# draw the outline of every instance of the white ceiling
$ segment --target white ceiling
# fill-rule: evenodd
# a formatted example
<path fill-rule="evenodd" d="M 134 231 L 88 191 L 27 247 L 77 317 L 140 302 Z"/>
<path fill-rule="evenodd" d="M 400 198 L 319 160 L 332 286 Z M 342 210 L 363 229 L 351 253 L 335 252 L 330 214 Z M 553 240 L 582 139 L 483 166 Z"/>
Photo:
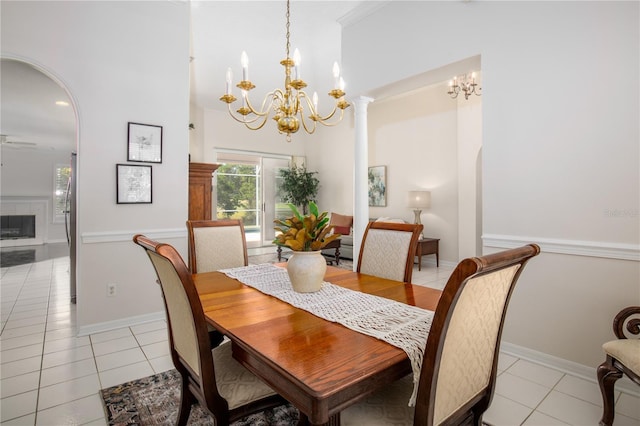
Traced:
<path fill-rule="evenodd" d="M 225 92 L 225 78 L 228 67 L 232 67 L 234 95 L 238 98 L 240 92 L 236 85 L 241 78 L 240 56 L 243 50 L 247 52 L 249 59 L 249 78 L 257 87 L 249 93 L 253 105 L 260 103 L 265 94 L 284 85 L 284 68 L 279 62 L 286 57 L 286 1 L 191 1 L 192 31 L 191 94 L 193 103 L 208 108 L 224 109 L 227 105 L 218 99 Z M 297 47 L 302 56 L 301 73 L 308 86 L 305 90 L 310 94 L 317 90 L 322 105 L 324 95 L 333 88 L 332 66 L 336 60 L 340 65 L 341 55 L 341 26 L 337 21 L 365 1 L 305 0 L 293 0 L 290 5 L 290 58 Z"/>
<path fill-rule="evenodd" d="M 43 149 L 48 150 L 59 149 L 69 151 L 74 149 L 76 144 L 75 125 L 75 115 L 67 93 L 56 83 L 40 71 L 23 62 L 3 58 L 0 62 L 0 73 L 1 79 L 0 92 L 1 96 L 0 109 L 0 137 L 3 149 Z M 57 100 L 67 102 L 67 106 L 56 105 Z"/>
<path fill-rule="evenodd" d="M 227 106 L 217 99 L 224 93 L 227 68 L 232 67 L 234 74 L 234 86 L 239 81 L 241 52 L 245 50 L 249 56 L 249 77 L 257 87 L 250 94 L 252 102 L 259 103 L 266 93 L 284 84 L 284 69 L 279 62 L 285 58 L 286 1 L 245 1 L 195 0 L 190 2 L 192 31 L 191 92 L 192 102 L 201 107 L 223 109 Z M 72 106 L 62 107 L 54 103 L 60 100 L 70 102 L 65 91 L 47 76 L 25 63 L 2 58 L 0 71 L 1 90 L 0 131 L 3 149 L 59 149 L 68 151 L 75 149 L 75 116 Z M 341 27 L 337 20 L 363 4 L 365 0 L 292 0 L 290 10 L 290 56 L 297 46 L 302 54 L 301 76 L 308 84 L 308 94 L 318 91 L 321 111 L 324 96 L 333 86 L 332 68 L 334 60 L 340 62 Z M 239 90 L 235 87 L 235 96 L 239 98 Z"/>

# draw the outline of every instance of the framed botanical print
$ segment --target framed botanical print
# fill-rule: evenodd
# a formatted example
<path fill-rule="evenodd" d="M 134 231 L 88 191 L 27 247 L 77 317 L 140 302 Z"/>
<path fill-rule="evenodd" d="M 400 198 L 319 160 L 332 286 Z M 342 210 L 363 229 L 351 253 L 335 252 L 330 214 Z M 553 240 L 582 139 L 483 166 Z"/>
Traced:
<path fill-rule="evenodd" d="M 128 161 L 141 162 L 162 163 L 162 126 L 128 122 Z"/>
<path fill-rule="evenodd" d="M 125 164 L 116 164 L 117 192 L 117 204 L 152 203 L 152 166 L 135 165 Z"/>
<path fill-rule="evenodd" d="M 369 206 L 382 207 L 386 206 L 386 166 L 374 166 L 368 168 L 368 190 Z"/>

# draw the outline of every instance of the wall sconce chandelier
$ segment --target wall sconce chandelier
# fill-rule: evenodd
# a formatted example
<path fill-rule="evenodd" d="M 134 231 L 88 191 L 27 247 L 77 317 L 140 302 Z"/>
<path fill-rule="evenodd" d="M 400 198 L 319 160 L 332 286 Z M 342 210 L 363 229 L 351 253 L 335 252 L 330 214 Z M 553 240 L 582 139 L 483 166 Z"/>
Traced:
<path fill-rule="evenodd" d="M 242 73 L 242 80 L 236 86 L 241 89 L 242 107 L 237 110 L 237 115 L 231 110 L 231 104 L 237 99 L 232 93 L 232 70 L 228 69 L 226 77 L 226 92 L 219 100 L 228 104 L 228 111 L 232 118 L 241 123 L 251 130 L 259 130 L 264 126 L 271 111 L 280 133 L 285 133 L 287 142 L 291 142 L 291 134 L 298 131 L 301 123 L 305 131 L 310 134 L 314 133 L 317 123 L 327 126 L 337 125 L 343 118 L 345 109 L 350 106 L 345 100 L 344 81 L 340 75 L 340 70 L 336 61 L 333 67 L 333 74 L 335 82 L 334 88 L 327 94 L 334 98 L 333 110 L 325 116 L 318 114 L 318 97 L 316 92 L 310 98 L 302 89 L 308 85 L 300 78 L 300 55 L 297 48 L 294 52 L 294 57 L 290 59 L 290 2 L 287 0 L 286 19 L 286 58 L 279 63 L 285 67 L 285 76 L 284 89 L 278 88 L 267 94 L 262 102 L 260 109 L 255 109 L 249 99 L 248 92 L 256 86 L 248 79 L 248 58 L 245 51 L 241 55 Z M 341 115 L 331 123 L 330 121 L 339 109 Z M 305 117 L 305 111 L 308 116 L 308 121 Z"/>
<path fill-rule="evenodd" d="M 478 96 L 481 96 L 481 88 L 477 87 L 478 85 L 475 79 L 476 76 L 474 71 L 470 74 L 466 74 L 454 77 L 453 79 L 449 81 L 449 91 L 447 92 L 454 100 L 458 96 L 460 92 L 463 92 L 466 100 L 467 100 L 472 93 Z"/>

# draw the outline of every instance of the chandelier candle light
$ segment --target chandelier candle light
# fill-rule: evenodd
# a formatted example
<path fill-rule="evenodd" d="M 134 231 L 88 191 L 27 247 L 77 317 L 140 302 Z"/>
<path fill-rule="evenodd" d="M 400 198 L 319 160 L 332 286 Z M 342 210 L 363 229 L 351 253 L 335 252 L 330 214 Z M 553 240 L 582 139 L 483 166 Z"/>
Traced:
<path fill-rule="evenodd" d="M 292 59 L 290 55 L 290 2 L 287 0 L 286 25 L 286 58 L 279 63 L 285 67 L 285 76 L 284 89 L 278 88 L 267 94 L 259 109 L 255 109 L 249 100 L 248 92 L 256 86 L 249 80 L 248 71 L 248 57 L 246 52 L 242 52 L 241 60 L 242 70 L 242 80 L 236 86 L 241 89 L 242 106 L 234 113 L 231 108 L 231 104 L 237 99 L 232 93 L 232 83 L 233 75 L 230 67 L 226 75 L 226 92 L 219 100 L 228 104 L 228 111 L 232 118 L 242 123 L 251 130 L 258 130 L 263 127 L 271 111 L 280 133 L 285 133 L 287 141 L 291 142 L 291 134 L 298 131 L 301 123 L 306 132 L 310 134 L 314 133 L 318 122 L 326 126 L 332 126 L 339 123 L 343 119 L 344 111 L 350 104 L 344 100 L 344 81 L 340 75 L 340 69 L 336 62 L 333 67 L 334 87 L 328 94 L 334 99 L 333 110 L 325 116 L 320 115 L 318 111 L 318 96 L 315 92 L 311 98 L 302 90 L 308 85 L 301 79 L 300 68 L 301 61 L 299 52 L 296 48 Z M 341 113 L 336 120 L 330 121 L 339 109 Z M 305 109 L 309 120 L 305 119 Z"/>
<path fill-rule="evenodd" d="M 481 88 L 477 88 L 478 85 L 475 80 L 476 76 L 475 72 L 473 72 L 469 75 L 463 75 L 454 77 L 453 79 L 449 81 L 449 91 L 447 92 L 453 99 L 457 98 L 458 94 L 462 91 L 464 94 L 466 101 L 472 93 L 478 96 L 481 96 L 480 92 Z"/>

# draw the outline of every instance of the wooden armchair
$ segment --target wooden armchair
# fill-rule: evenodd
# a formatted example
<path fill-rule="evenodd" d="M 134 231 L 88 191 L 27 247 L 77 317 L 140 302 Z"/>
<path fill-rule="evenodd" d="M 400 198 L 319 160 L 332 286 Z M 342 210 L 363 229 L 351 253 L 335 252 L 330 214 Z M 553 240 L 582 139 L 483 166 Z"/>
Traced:
<path fill-rule="evenodd" d="M 407 406 L 413 389 L 412 374 L 395 382 L 356 405 L 348 408 L 341 413 L 341 425 L 346 426 L 383 424 L 406 425 L 450 425 L 465 424 L 482 425 L 482 416 L 491 403 L 495 387 L 500 341 L 508 304 L 515 285 L 527 262 L 541 251 L 537 245 L 533 244 L 477 258 L 469 258 L 460 262 L 448 280 L 436 309 L 425 349 L 419 382 L 415 408 Z"/>
<path fill-rule="evenodd" d="M 640 306 L 632 306 L 621 310 L 615 317 L 613 321 L 613 330 L 617 340 L 610 341 L 604 344 L 603 348 L 606 354 L 606 360 L 597 368 L 597 376 L 603 400 L 603 415 L 599 425 L 608 426 L 613 424 L 615 414 L 614 403 L 614 383 L 625 374 L 636 384 L 640 385 L 640 338 Z"/>
<path fill-rule="evenodd" d="M 232 358 L 231 343 L 227 341 L 211 349 L 204 312 L 191 274 L 180 255 L 171 245 L 155 242 L 141 235 L 135 235 L 133 241 L 144 249 L 155 269 L 162 291 L 168 324 L 170 351 L 173 363 L 181 376 L 181 399 L 176 424 L 186 426 L 192 405 L 197 402 L 214 417 L 217 425 L 225 425 L 251 414 L 286 403 L 284 399 L 277 394 L 267 385 Z"/>
<path fill-rule="evenodd" d="M 419 236 L 423 229 L 423 224 L 414 224 L 383 222 L 369 222 L 364 232 L 356 271 L 363 273 L 389 279 L 406 282 L 411 282 L 414 260 Z"/>

